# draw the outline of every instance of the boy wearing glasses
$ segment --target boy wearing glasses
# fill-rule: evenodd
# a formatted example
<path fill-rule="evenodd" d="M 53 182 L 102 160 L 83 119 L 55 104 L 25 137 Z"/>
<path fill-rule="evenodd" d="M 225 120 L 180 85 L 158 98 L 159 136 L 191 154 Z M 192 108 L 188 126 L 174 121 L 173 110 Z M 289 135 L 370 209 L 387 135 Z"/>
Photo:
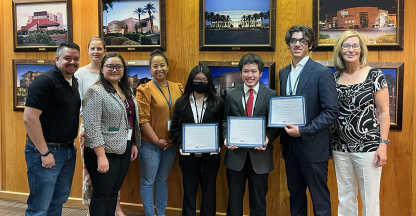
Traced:
<path fill-rule="evenodd" d="M 280 155 L 285 161 L 288 188 L 290 193 L 290 205 L 291 215 L 302 216 L 307 216 L 307 200 L 306 189 L 309 188 L 313 204 L 314 215 L 319 216 L 326 216 L 331 215 L 331 209 L 330 196 L 327 184 L 328 162 L 330 156 L 329 133 L 330 135 L 329 126 L 335 122 L 338 116 L 338 97 L 332 72 L 330 69 L 312 60 L 309 56 L 309 51 L 312 50 L 314 42 L 314 32 L 310 27 L 306 26 L 294 25 L 286 33 L 285 40 L 292 55 L 292 63 L 279 71 L 280 91 L 282 96 L 299 95 L 304 95 L 306 99 L 306 125 L 297 127 L 288 123 L 282 132 Z"/>

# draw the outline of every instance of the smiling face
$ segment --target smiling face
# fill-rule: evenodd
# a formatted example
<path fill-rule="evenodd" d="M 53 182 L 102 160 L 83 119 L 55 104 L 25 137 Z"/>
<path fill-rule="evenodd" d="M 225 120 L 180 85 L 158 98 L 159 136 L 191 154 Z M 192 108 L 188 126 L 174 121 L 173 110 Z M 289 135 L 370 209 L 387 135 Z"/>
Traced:
<path fill-rule="evenodd" d="M 359 38 L 355 36 L 348 38 L 342 43 L 341 54 L 342 57 L 346 63 L 349 62 L 359 62 L 360 60 L 361 50 Z M 358 44 L 358 48 L 357 46 Z M 355 50 L 354 48 L 355 46 Z"/>
<path fill-rule="evenodd" d="M 169 72 L 169 68 L 165 60 L 162 56 L 156 56 L 152 58 L 151 69 L 151 73 L 154 78 L 157 82 L 161 82 L 166 81 L 168 72 Z"/>
<path fill-rule="evenodd" d="M 73 48 L 63 47 L 62 52 L 59 57 L 55 57 L 56 64 L 57 66 L 63 74 L 66 79 L 70 79 L 66 77 L 71 77 L 77 70 L 79 67 L 80 54 L 78 50 Z"/>
<path fill-rule="evenodd" d="M 252 88 L 256 86 L 259 81 L 260 76 L 261 78 L 262 72 L 259 71 L 258 67 L 259 66 L 255 63 L 251 64 L 247 64 L 243 66 L 241 73 L 241 77 L 245 84 L 250 88 Z"/>
<path fill-rule="evenodd" d="M 103 66 L 102 70 L 104 78 L 112 84 L 114 85 L 115 84 L 117 85 L 119 80 L 121 79 L 124 73 L 124 66 L 122 63 L 121 59 L 117 57 L 111 57 L 106 60 Z"/>
<path fill-rule="evenodd" d="M 105 50 L 103 45 L 101 41 L 99 40 L 92 40 L 89 45 L 88 49 L 87 50 L 88 54 L 90 57 L 92 62 L 96 62 L 100 63 L 104 55 L 106 50 Z"/>
<path fill-rule="evenodd" d="M 292 59 L 296 60 L 294 61 L 299 61 L 303 59 L 305 57 L 309 55 L 309 49 L 313 48 L 312 47 L 312 43 L 309 47 L 306 40 L 306 42 L 305 44 L 300 42 L 303 40 L 299 40 L 304 38 L 304 37 L 302 32 L 294 32 L 291 37 L 291 41 L 293 38 L 293 40 L 297 39 L 295 43 L 293 43 L 291 42 L 288 47 L 288 48 L 292 54 Z"/>

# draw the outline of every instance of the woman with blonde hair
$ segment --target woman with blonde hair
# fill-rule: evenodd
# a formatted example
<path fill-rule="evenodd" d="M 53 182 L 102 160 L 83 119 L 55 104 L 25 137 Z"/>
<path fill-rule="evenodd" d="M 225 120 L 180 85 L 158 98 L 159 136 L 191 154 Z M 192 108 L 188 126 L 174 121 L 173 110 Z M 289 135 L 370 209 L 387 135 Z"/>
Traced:
<path fill-rule="evenodd" d="M 386 164 L 387 157 L 388 135 L 390 123 L 389 108 L 389 94 L 386 80 L 382 71 L 376 68 L 369 67 L 367 58 L 368 50 L 366 45 L 361 36 L 356 31 L 348 30 L 341 34 L 334 45 L 333 62 L 338 71 L 334 74 L 339 102 L 339 118 L 332 128 L 331 141 L 332 154 L 335 168 L 338 188 L 338 216 L 358 216 L 357 185 L 357 179 L 359 185 L 361 197 L 363 201 L 363 216 L 375 216 L 380 215 L 379 196 L 382 166 Z"/>

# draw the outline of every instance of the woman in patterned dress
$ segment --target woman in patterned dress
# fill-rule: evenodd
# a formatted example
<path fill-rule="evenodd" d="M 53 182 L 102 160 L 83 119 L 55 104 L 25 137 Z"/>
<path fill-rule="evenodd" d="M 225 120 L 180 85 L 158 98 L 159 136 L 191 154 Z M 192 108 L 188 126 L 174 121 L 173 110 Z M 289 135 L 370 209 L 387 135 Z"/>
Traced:
<path fill-rule="evenodd" d="M 367 57 L 368 51 L 365 43 L 357 31 L 348 30 L 341 34 L 334 46 L 333 62 L 338 71 L 334 75 L 338 94 L 340 115 L 337 121 L 332 127 L 331 142 L 332 153 L 336 174 L 338 189 L 338 215 L 353 216 L 358 216 L 357 187 L 357 178 L 363 203 L 363 216 L 380 216 L 379 195 L 382 166 L 386 164 L 387 157 L 388 135 L 390 123 L 389 108 L 389 94 L 386 80 L 382 71 L 368 66 Z"/>

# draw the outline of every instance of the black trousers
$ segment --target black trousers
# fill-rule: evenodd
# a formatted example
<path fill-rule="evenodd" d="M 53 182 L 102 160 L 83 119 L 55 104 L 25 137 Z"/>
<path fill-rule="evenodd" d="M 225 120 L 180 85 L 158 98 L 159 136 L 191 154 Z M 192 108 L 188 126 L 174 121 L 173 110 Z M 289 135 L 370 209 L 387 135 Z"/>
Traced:
<path fill-rule="evenodd" d="M 235 171 L 227 168 L 226 172 L 227 176 L 227 181 L 229 189 L 229 194 L 227 212 L 227 216 L 243 216 L 243 199 L 245 191 L 246 180 L 248 179 L 249 193 L 249 207 L 251 216 L 266 216 L 266 196 L 268 189 L 268 179 L 269 173 L 261 174 L 256 174 L 253 169 L 250 157 L 248 152 L 246 159 L 244 167 L 241 171 Z"/>
<path fill-rule="evenodd" d="M 320 162 L 306 162 L 300 159 L 298 154 L 293 145 L 289 145 L 289 150 L 284 156 L 287 179 L 287 184 L 290 195 L 290 208 L 292 216 L 307 216 L 307 198 L 306 189 L 309 188 L 310 193 L 313 205 L 314 216 L 331 216 L 331 206 L 329 189 L 327 185 L 328 177 L 327 179 L 328 171 L 328 161 Z"/>
<path fill-rule="evenodd" d="M 196 216 L 196 201 L 197 193 L 199 186 L 201 186 L 202 198 L 201 203 L 200 216 L 215 216 L 216 210 L 216 182 L 217 172 L 190 172 L 182 171 L 184 192 L 183 205 L 182 216 Z"/>
<path fill-rule="evenodd" d="M 93 149 L 86 147 L 84 151 L 84 159 L 86 167 L 90 175 L 91 182 L 93 187 L 91 201 L 89 210 L 91 216 L 114 216 L 117 202 L 117 198 L 118 192 L 121 188 L 124 180 L 127 174 L 130 164 L 132 142 L 128 141 L 125 153 L 120 155 L 110 153 L 106 153 L 107 158 L 109 162 L 109 170 L 105 173 L 101 173 L 97 171 L 98 166 L 97 161 L 97 157 Z"/>

